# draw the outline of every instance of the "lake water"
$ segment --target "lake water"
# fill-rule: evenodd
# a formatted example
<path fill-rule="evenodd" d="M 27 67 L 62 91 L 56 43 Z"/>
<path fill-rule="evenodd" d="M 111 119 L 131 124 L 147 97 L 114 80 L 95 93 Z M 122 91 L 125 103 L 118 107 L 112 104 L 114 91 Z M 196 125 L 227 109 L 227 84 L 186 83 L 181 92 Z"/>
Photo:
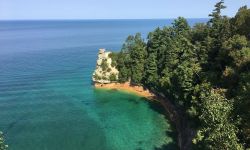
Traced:
<path fill-rule="evenodd" d="M 146 37 L 147 33 L 159 26 L 170 25 L 173 20 L 87 20 L 73 21 L 0 21 L 0 131 L 3 131 L 10 150 L 139 150 L 176 149 L 176 144 L 175 133 L 161 107 L 157 104 L 151 103 L 140 97 L 128 93 L 111 90 L 100 90 L 94 89 L 91 83 L 91 76 L 96 64 L 97 53 L 99 48 L 104 48 L 115 51 L 119 51 L 123 42 L 129 34 L 142 33 L 143 37 Z M 207 21 L 205 19 L 189 19 L 190 23 Z"/>

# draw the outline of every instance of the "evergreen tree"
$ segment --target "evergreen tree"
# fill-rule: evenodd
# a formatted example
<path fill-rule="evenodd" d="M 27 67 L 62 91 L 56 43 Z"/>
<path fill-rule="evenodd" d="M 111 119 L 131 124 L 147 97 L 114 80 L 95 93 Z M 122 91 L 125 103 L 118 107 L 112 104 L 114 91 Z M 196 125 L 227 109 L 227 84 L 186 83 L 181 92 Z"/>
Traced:
<path fill-rule="evenodd" d="M 130 51 L 131 63 L 131 82 L 135 84 L 141 84 L 143 76 L 144 68 L 145 59 L 146 55 L 146 46 L 139 33 L 137 33 L 134 38 L 134 42 L 133 46 L 132 46 Z"/>
<path fill-rule="evenodd" d="M 128 37 L 123 45 L 121 52 L 118 54 L 117 63 L 117 67 L 119 71 L 119 73 L 118 77 L 120 82 L 125 82 L 129 80 L 131 76 L 131 61 L 130 52 L 134 43 L 134 37 L 132 36 L 128 36 Z"/>
<path fill-rule="evenodd" d="M 181 110 L 187 113 L 184 115 L 189 118 L 197 130 L 197 135 L 193 140 L 195 149 L 241 149 L 250 147 L 250 110 L 249 92 L 250 90 L 250 53 L 249 28 L 249 9 L 245 6 L 241 8 L 234 18 L 230 19 L 221 15 L 221 11 L 225 8 L 223 0 L 221 0 L 215 7 L 207 24 L 197 24 L 191 28 L 185 19 L 181 17 L 177 18 L 171 26 L 156 29 L 155 31 L 149 33 L 146 45 L 139 34 L 128 37 L 117 57 L 117 65 L 119 72 L 119 82 L 130 81 L 135 84 L 142 84 L 166 96 Z"/>
<path fill-rule="evenodd" d="M 209 26 L 203 23 L 199 23 L 193 26 L 195 27 L 192 28 L 191 37 L 191 41 L 192 43 L 195 47 L 195 53 L 196 57 L 201 65 L 203 66 L 209 62 L 207 62 L 208 56 L 208 51 L 210 40 L 211 40 L 209 36 Z"/>
<path fill-rule="evenodd" d="M 250 73 L 249 71 L 246 73 L 242 73 L 240 76 L 239 87 L 238 85 L 237 91 L 237 95 L 235 103 L 236 108 L 235 109 L 236 114 L 240 116 L 241 118 L 241 124 L 238 126 L 242 129 L 241 132 L 242 139 L 246 145 L 247 148 L 250 148 L 250 108 L 249 110 L 250 106 Z"/>
<path fill-rule="evenodd" d="M 149 87 L 153 89 L 155 89 L 157 88 L 156 84 L 157 84 L 158 75 L 157 62 L 158 64 L 157 57 L 157 49 L 159 45 L 159 41 L 154 39 L 159 37 L 157 33 L 161 31 L 160 30 L 158 27 L 155 31 L 155 32 L 150 33 L 148 37 L 147 50 L 146 48 L 147 52 L 145 64 L 145 70 L 143 79 L 143 83 L 144 83 Z"/>
<path fill-rule="evenodd" d="M 237 133 L 238 131 L 230 117 L 232 112 L 233 106 L 225 97 L 220 94 L 220 90 L 212 90 L 214 89 L 203 92 L 200 96 L 201 101 L 202 103 L 200 104 L 201 110 L 201 114 L 199 118 L 201 122 L 201 126 L 198 132 L 196 137 L 193 141 L 196 145 L 197 143 L 196 148 L 200 149 L 209 150 L 229 150 L 233 149 L 235 150 L 239 150 L 243 149 L 242 145 L 238 143 Z"/>
<path fill-rule="evenodd" d="M 144 81 L 147 86 L 153 89 L 154 89 L 158 88 L 156 87 L 158 75 L 157 74 L 157 66 L 156 55 L 154 53 L 150 53 L 145 63 L 146 64 L 145 67 Z"/>
<path fill-rule="evenodd" d="M 131 78 L 131 82 L 135 84 L 140 84 L 142 81 L 143 76 L 145 59 L 146 55 L 146 45 L 141 37 L 141 35 L 142 34 L 138 33 L 134 36 L 129 36 L 124 44 L 122 49 L 120 53 L 117 58 L 118 66 L 117 66 L 120 71 L 119 74 L 119 80 L 123 82 L 127 81 Z"/>
<path fill-rule="evenodd" d="M 209 44 L 207 48 L 208 48 L 208 60 L 207 69 L 210 71 L 207 73 L 210 73 L 209 80 L 215 83 L 220 79 L 223 69 L 224 71 L 225 66 L 226 65 L 218 59 L 218 53 L 219 55 L 221 48 L 222 50 L 222 43 L 226 41 L 230 36 L 230 23 L 229 18 L 226 17 L 221 15 L 221 10 L 225 8 L 227 8 L 223 5 L 225 1 L 221 0 L 220 2 L 215 5 L 215 8 L 213 12 L 208 16 L 211 16 L 212 17 L 209 22 L 208 24 L 210 28 L 209 29 Z"/>
<path fill-rule="evenodd" d="M 240 34 L 246 36 L 250 41 L 250 9 L 247 8 L 247 6 L 244 6 L 240 8 L 237 13 L 235 17 L 231 19 L 231 20 L 235 34 Z"/>
<path fill-rule="evenodd" d="M 130 58 L 129 54 L 122 52 L 121 51 L 118 55 L 117 63 L 117 67 L 119 71 L 118 78 L 119 82 L 125 82 L 129 80 L 131 73 L 129 66 Z"/>

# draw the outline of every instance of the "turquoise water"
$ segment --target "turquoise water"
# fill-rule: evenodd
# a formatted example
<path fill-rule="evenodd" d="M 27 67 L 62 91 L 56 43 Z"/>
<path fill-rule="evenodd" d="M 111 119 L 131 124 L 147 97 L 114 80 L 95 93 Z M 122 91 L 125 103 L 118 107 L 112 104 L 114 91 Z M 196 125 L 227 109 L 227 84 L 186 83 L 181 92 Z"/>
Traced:
<path fill-rule="evenodd" d="M 0 22 L 0 130 L 4 132 L 5 137 L 10 150 L 140 150 L 167 149 L 176 149 L 176 145 L 175 134 L 167 118 L 163 114 L 162 108 L 158 104 L 151 103 L 140 97 L 126 93 L 112 90 L 100 90 L 94 89 L 91 83 L 91 75 L 95 67 L 98 48 L 105 48 L 115 50 L 119 50 L 126 37 L 139 31 L 145 37 L 147 32 L 152 30 L 158 26 L 169 25 L 173 20 L 90 20 L 83 21 L 20 21 Z M 189 20 L 191 23 L 205 21 L 203 20 Z"/>

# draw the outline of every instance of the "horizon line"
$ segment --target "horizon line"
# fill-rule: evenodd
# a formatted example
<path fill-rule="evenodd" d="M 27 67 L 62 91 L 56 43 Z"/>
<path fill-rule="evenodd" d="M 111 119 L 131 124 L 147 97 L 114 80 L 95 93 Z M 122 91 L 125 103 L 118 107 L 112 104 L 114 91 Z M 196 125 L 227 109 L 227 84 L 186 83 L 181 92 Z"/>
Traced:
<path fill-rule="evenodd" d="M 177 19 L 178 17 L 174 18 L 105 18 L 101 19 L 103 18 L 91 19 L 66 19 L 68 18 L 64 19 L 0 19 L 0 21 L 79 21 L 84 20 L 82 21 L 87 20 L 158 20 Z M 211 17 L 202 18 L 204 17 L 199 17 L 195 18 L 197 17 L 191 18 L 193 17 L 187 18 L 183 17 L 183 18 L 188 19 L 208 19 Z"/>

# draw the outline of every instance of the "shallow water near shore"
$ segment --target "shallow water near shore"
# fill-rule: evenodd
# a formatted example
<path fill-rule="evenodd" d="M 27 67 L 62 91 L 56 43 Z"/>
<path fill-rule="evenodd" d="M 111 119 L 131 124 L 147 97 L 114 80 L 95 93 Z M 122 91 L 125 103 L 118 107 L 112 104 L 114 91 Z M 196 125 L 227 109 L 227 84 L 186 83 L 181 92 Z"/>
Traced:
<path fill-rule="evenodd" d="M 122 43 L 129 34 L 133 34 L 137 32 L 142 32 L 143 36 L 158 26 L 169 25 L 173 20 L 140 20 L 114 21 L 107 21 L 14 21 L 0 22 L 0 131 L 3 131 L 10 150 L 133 150 L 176 149 L 176 142 L 174 130 L 171 128 L 169 120 L 162 113 L 162 109 L 159 105 L 151 103 L 136 95 L 114 90 L 104 90 L 94 89 L 91 82 L 91 76 L 96 64 L 96 60 L 98 48 L 105 48 L 118 51 L 121 47 Z M 198 22 L 201 20 L 190 20 L 193 22 Z"/>

